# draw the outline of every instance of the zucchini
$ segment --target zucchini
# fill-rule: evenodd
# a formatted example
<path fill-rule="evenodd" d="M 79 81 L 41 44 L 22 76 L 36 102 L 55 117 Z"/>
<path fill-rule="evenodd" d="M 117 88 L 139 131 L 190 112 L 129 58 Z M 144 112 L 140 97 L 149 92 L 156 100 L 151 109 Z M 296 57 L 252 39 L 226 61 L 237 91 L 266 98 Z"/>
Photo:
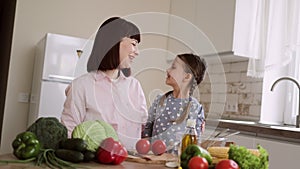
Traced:
<path fill-rule="evenodd" d="M 68 139 L 62 140 L 59 147 L 62 149 L 75 150 L 75 151 L 84 152 L 86 151 L 88 146 L 87 145 L 87 144 L 83 139 L 79 138 L 70 138 Z"/>
<path fill-rule="evenodd" d="M 84 160 L 84 156 L 83 153 L 73 150 L 62 149 L 59 149 L 55 150 L 55 155 L 59 158 L 66 161 L 77 163 L 82 162 Z"/>

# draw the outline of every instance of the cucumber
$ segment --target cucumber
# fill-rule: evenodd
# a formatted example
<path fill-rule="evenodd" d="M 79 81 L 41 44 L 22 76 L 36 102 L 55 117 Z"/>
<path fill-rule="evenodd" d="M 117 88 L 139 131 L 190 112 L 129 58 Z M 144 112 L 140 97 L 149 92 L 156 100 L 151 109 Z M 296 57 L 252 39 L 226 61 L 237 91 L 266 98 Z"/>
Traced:
<path fill-rule="evenodd" d="M 93 152 L 89 150 L 88 150 L 83 153 L 84 155 L 84 162 L 87 162 L 95 160 L 95 152 Z"/>
<path fill-rule="evenodd" d="M 60 148 L 63 149 L 73 150 L 81 152 L 85 152 L 86 151 L 88 146 L 87 145 L 87 144 L 83 139 L 79 138 L 71 138 L 63 140 L 60 143 Z"/>
<path fill-rule="evenodd" d="M 82 162 L 84 160 L 84 156 L 83 153 L 73 150 L 62 149 L 59 149 L 55 150 L 55 155 L 59 158 L 66 161 L 77 163 Z"/>

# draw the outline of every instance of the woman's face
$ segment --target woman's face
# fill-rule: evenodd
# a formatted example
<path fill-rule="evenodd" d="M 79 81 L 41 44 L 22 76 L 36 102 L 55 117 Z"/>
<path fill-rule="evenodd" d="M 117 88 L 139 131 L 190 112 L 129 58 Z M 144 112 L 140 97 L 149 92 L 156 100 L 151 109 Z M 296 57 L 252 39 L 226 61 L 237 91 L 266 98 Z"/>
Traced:
<path fill-rule="evenodd" d="M 120 54 L 120 68 L 130 68 L 131 64 L 136 56 L 138 56 L 139 53 L 137 45 L 138 45 L 138 41 L 137 40 L 126 37 L 122 39 L 120 43 L 120 50 L 119 48 Z"/>
<path fill-rule="evenodd" d="M 177 86 L 179 87 L 182 86 L 182 85 L 184 81 L 187 76 L 188 73 L 186 73 L 184 67 L 185 69 L 185 64 L 180 58 L 176 57 L 173 62 L 171 66 L 171 67 L 166 70 L 167 74 L 166 80 L 166 84 L 172 86 L 173 88 Z"/>

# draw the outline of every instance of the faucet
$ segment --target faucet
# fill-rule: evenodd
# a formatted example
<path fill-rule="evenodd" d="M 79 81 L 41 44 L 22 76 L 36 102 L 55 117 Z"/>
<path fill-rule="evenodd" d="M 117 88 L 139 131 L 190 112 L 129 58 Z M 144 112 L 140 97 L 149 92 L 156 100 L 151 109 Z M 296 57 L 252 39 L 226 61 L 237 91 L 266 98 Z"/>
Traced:
<path fill-rule="evenodd" d="M 297 85 L 299 94 L 298 101 L 299 99 L 298 110 L 298 115 L 296 117 L 296 128 L 299 128 L 300 126 L 299 127 L 300 123 L 300 86 L 298 82 L 294 79 L 289 77 L 283 77 L 278 79 L 277 79 L 273 84 L 271 88 L 271 91 L 273 91 L 273 89 L 278 82 L 282 80 L 289 80 L 293 82 Z"/>

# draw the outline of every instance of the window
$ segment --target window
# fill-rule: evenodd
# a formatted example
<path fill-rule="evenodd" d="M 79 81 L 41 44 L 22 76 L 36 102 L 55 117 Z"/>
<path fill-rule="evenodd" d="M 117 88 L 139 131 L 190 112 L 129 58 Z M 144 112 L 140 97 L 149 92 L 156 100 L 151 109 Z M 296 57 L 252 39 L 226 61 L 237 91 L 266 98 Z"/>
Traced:
<path fill-rule="evenodd" d="M 285 76 L 291 77 L 299 82 L 300 78 L 299 76 L 300 54 L 300 1 L 282 1 L 236 0 L 235 23 L 234 27 L 233 50 L 236 55 L 244 56 L 249 58 L 248 75 L 256 77 L 263 77 L 263 85 L 260 122 L 270 124 L 296 124 L 296 117 L 299 111 L 299 90 L 295 84 L 289 81 L 280 81 L 275 87 L 273 91 L 270 91 L 272 84 L 278 79 Z"/>
<path fill-rule="evenodd" d="M 286 66 L 280 67 L 274 70 L 265 71 L 265 75 L 263 79 L 263 86 L 262 105 L 260 122 L 270 124 L 279 124 L 296 125 L 296 117 L 299 111 L 299 90 L 296 84 L 290 81 L 286 80 L 280 81 L 274 86 L 273 91 L 271 91 L 271 87 L 276 80 L 282 77 L 290 77 L 294 79 L 299 83 L 300 77 L 299 79 L 300 69 L 300 50 L 295 50 L 290 52 L 291 58 L 290 62 Z"/>
<path fill-rule="evenodd" d="M 283 123 L 286 124 L 290 124 L 295 125 L 296 123 L 296 117 L 299 113 L 299 98 L 299 93 L 300 91 L 295 83 L 290 82 L 290 83 L 287 84 L 287 92 L 284 115 L 283 118 Z M 300 50 L 294 50 L 291 54 L 293 55 L 292 60 L 289 66 L 288 74 L 295 79 L 299 84 L 300 76 L 299 78 L 300 70 Z"/>

